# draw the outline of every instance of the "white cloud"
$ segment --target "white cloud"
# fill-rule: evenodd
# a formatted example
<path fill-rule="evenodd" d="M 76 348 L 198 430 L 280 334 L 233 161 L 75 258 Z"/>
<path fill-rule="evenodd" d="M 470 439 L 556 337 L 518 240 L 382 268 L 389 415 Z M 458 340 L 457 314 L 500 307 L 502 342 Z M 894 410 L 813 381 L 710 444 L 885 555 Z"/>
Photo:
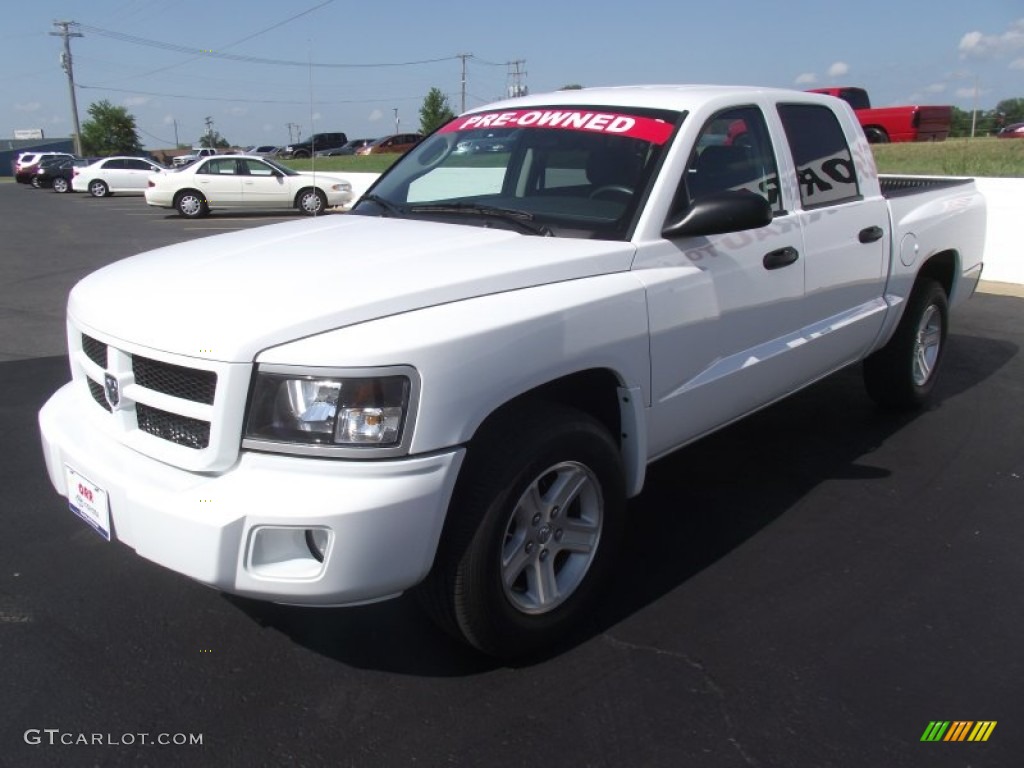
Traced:
<path fill-rule="evenodd" d="M 171 114 L 168 114 L 163 117 L 162 122 L 163 125 L 173 125 L 175 121 L 175 117 Z"/>
<path fill-rule="evenodd" d="M 829 66 L 827 73 L 830 78 L 844 77 L 849 71 L 849 66 L 844 62 L 838 61 Z"/>
<path fill-rule="evenodd" d="M 948 86 L 944 83 L 935 83 L 926 87 L 925 90 L 926 93 L 935 94 L 944 93 Z"/>
<path fill-rule="evenodd" d="M 795 80 L 795 84 L 800 85 L 811 85 L 817 83 L 818 79 L 816 73 L 801 73 Z"/>
<path fill-rule="evenodd" d="M 371 122 L 376 122 L 381 120 L 384 116 L 382 110 L 376 109 L 369 114 L 368 120 Z"/>
<path fill-rule="evenodd" d="M 39 102 L 28 102 L 26 103 L 16 103 L 14 106 L 15 111 L 22 112 L 35 112 L 42 108 L 42 104 Z"/>
<path fill-rule="evenodd" d="M 247 107 L 239 106 L 235 106 L 226 109 L 224 113 L 230 116 L 242 116 L 247 115 L 249 111 Z"/>
<path fill-rule="evenodd" d="M 322 119 L 322 114 L 319 112 L 314 112 L 311 116 L 311 120 L 314 121 L 318 121 Z"/>
<path fill-rule="evenodd" d="M 1009 25 L 1006 31 L 995 34 L 985 34 L 977 30 L 966 33 L 961 39 L 958 47 L 962 58 L 974 57 L 979 58 L 999 57 L 1024 48 L 1024 19 L 1019 19 Z"/>
<path fill-rule="evenodd" d="M 1009 68 L 1013 70 L 1024 70 L 1024 58 L 1016 59 L 1010 63 Z"/>
<path fill-rule="evenodd" d="M 122 102 L 125 107 L 131 107 L 140 106 L 148 103 L 151 101 L 151 97 L 147 96 L 128 96 Z"/>
<path fill-rule="evenodd" d="M 974 99 L 976 91 L 973 87 L 964 87 L 956 90 L 954 95 L 959 99 Z M 979 95 L 985 91 L 978 91 Z"/>
<path fill-rule="evenodd" d="M 273 124 L 269 123 L 263 123 L 262 130 L 267 133 L 278 130 Z"/>

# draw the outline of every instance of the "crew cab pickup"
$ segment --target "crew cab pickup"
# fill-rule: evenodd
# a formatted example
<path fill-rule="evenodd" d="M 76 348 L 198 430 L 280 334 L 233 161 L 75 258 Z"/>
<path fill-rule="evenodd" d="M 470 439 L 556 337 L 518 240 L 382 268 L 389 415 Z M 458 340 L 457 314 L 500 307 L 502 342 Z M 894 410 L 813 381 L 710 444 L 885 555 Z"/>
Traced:
<path fill-rule="evenodd" d="M 879 179 L 868 143 L 849 105 L 824 95 L 743 87 L 639 86 L 537 94 L 472 110 L 439 128 L 387 170 L 350 211 L 182 243 L 111 264 L 83 279 L 71 291 L 66 315 L 72 380 L 51 397 L 39 414 L 48 477 L 73 511 L 105 539 L 121 542 L 152 561 L 219 590 L 289 605 L 332 606 L 383 600 L 413 588 L 437 623 L 486 653 L 509 657 L 552 644 L 583 618 L 601 593 L 626 525 L 626 500 L 642 492 L 648 463 L 849 365 L 862 363 L 867 392 L 886 408 L 918 408 L 932 392 L 945 349 L 950 310 L 970 297 L 981 275 L 986 208 L 972 180 Z M 498 151 L 466 154 L 458 147 L 495 129 L 514 129 Z"/>
<path fill-rule="evenodd" d="M 952 107 L 944 105 L 904 105 L 878 108 L 872 107 L 866 89 L 853 87 L 835 87 L 831 88 L 813 89 L 812 92 L 828 94 L 842 99 L 852 106 L 869 142 L 876 143 L 927 141 L 942 141 L 948 137 L 952 122 Z"/>

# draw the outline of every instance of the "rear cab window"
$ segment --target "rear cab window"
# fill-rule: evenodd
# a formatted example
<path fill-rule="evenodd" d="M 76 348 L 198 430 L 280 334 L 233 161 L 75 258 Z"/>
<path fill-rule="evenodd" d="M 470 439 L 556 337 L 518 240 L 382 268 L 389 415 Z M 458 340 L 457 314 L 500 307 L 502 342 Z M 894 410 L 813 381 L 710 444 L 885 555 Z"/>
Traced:
<path fill-rule="evenodd" d="M 795 163 L 802 207 L 807 210 L 863 199 L 852 154 L 839 120 L 831 108 L 814 104 L 779 104 L 777 108 Z"/>

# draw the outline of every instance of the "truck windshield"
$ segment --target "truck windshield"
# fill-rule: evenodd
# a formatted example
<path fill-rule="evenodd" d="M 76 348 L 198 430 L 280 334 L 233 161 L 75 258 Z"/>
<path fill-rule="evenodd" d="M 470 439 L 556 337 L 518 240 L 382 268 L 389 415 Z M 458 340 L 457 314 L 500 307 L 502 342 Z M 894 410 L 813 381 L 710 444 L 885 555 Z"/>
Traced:
<path fill-rule="evenodd" d="M 547 106 L 465 114 L 443 126 L 397 161 L 353 210 L 353 214 L 431 219 L 469 225 L 508 228 L 528 234 L 581 237 L 622 240 L 628 238 L 655 171 L 682 115 L 676 111 Z"/>

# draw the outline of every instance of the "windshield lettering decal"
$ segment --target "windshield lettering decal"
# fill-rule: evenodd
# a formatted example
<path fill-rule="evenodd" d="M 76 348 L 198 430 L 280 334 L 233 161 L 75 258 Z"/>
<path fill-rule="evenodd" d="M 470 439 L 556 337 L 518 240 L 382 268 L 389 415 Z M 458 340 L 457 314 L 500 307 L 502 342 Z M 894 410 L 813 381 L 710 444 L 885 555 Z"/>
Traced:
<path fill-rule="evenodd" d="M 641 139 L 660 145 L 668 140 L 674 128 L 672 124 L 657 119 L 623 114 L 577 110 L 517 110 L 502 112 L 481 113 L 457 118 L 440 129 L 439 133 L 500 128 L 555 128 L 625 136 Z"/>

